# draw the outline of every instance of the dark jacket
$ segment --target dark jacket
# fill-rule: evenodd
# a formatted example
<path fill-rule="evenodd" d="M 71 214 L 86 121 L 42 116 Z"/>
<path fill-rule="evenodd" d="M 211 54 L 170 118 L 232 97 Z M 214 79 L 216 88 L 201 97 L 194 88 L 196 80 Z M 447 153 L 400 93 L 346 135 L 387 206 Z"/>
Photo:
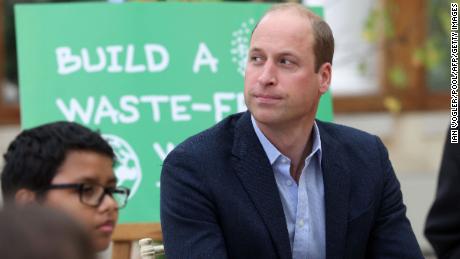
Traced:
<path fill-rule="evenodd" d="M 188 139 L 171 152 L 164 162 L 161 178 L 161 220 L 167 259 L 186 258 L 238 258 L 262 258 L 292 258 L 291 249 L 282 205 L 271 166 L 251 124 L 250 112 L 230 116 L 210 129 Z M 343 126 L 317 121 L 321 137 L 322 149 L 322 165 L 325 195 L 326 235 L 326 258 L 423 258 L 408 220 L 405 215 L 406 209 L 403 203 L 399 183 L 394 173 L 385 148 L 378 138 L 363 132 Z"/>
<path fill-rule="evenodd" d="M 448 134 L 446 141 L 442 158 L 437 190 L 435 200 L 428 215 L 425 228 L 425 235 L 432 245 L 439 259 L 456 258 L 460 258 L 460 144 L 454 144 L 450 143 L 450 134 Z"/>

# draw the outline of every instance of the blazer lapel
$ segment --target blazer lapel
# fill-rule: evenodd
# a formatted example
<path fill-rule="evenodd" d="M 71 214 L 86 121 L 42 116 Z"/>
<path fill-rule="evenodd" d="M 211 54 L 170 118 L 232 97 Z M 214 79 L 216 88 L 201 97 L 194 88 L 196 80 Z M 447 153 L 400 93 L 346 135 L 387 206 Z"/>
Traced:
<path fill-rule="evenodd" d="M 235 135 L 233 149 L 233 160 L 237 175 L 262 218 L 270 234 L 275 247 L 280 258 L 292 258 L 291 250 L 288 233 L 281 201 L 274 174 L 268 159 L 261 145 L 253 128 L 250 118 L 250 112 L 244 113 L 235 126 Z"/>
<path fill-rule="evenodd" d="M 343 161 L 343 157 L 346 152 L 335 139 L 334 136 L 329 135 L 323 128 L 320 122 L 316 121 L 319 129 L 322 147 L 322 164 L 325 198 L 326 230 L 326 258 L 342 258 L 345 252 L 345 248 L 348 219 L 350 183 L 350 177 L 348 169 L 345 162 Z"/>

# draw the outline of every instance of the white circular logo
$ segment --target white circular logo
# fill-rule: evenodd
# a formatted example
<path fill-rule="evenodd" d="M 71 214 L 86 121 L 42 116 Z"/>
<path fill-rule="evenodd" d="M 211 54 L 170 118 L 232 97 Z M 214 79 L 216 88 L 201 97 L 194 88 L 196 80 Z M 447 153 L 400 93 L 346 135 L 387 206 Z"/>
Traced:
<path fill-rule="evenodd" d="M 252 17 L 247 22 L 243 22 L 239 28 L 235 31 L 232 34 L 231 48 L 232 62 L 237 65 L 237 72 L 243 76 L 245 72 L 248 52 L 249 47 L 249 43 L 251 34 L 255 21 Z"/>
<path fill-rule="evenodd" d="M 135 194 L 141 182 L 142 176 L 141 168 L 139 160 L 137 155 L 133 148 L 123 139 L 115 135 L 107 134 L 103 134 L 102 137 L 110 144 L 114 151 L 117 159 L 114 170 L 118 181 L 116 185 L 128 187 L 131 190 L 129 198 L 132 198 Z"/>

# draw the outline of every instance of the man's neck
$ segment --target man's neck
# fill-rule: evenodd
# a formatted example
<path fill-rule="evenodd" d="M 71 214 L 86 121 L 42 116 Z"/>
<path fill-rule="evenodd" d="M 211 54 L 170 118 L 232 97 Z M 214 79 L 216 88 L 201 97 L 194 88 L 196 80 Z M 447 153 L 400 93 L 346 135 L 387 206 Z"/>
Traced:
<path fill-rule="evenodd" d="M 290 174 L 298 183 L 306 158 L 312 149 L 312 140 L 311 136 L 313 127 L 314 120 L 302 123 L 298 123 L 295 127 L 289 126 L 274 127 L 256 121 L 257 125 L 265 136 L 280 152 L 291 160 Z"/>

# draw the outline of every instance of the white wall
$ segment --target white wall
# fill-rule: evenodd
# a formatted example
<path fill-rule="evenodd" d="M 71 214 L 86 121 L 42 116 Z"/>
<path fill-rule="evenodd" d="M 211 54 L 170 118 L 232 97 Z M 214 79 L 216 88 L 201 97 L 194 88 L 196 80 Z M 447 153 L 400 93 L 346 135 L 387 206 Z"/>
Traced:
<path fill-rule="evenodd" d="M 3 168 L 3 162 L 4 164 L 3 158 L 3 154 L 5 153 L 8 146 L 11 141 L 20 131 L 20 130 L 19 126 L 12 125 L 10 126 L 0 126 L 0 168 Z M 2 196 L 0 191 L 0 206 L 2 205 L 3 201 Z"/>

